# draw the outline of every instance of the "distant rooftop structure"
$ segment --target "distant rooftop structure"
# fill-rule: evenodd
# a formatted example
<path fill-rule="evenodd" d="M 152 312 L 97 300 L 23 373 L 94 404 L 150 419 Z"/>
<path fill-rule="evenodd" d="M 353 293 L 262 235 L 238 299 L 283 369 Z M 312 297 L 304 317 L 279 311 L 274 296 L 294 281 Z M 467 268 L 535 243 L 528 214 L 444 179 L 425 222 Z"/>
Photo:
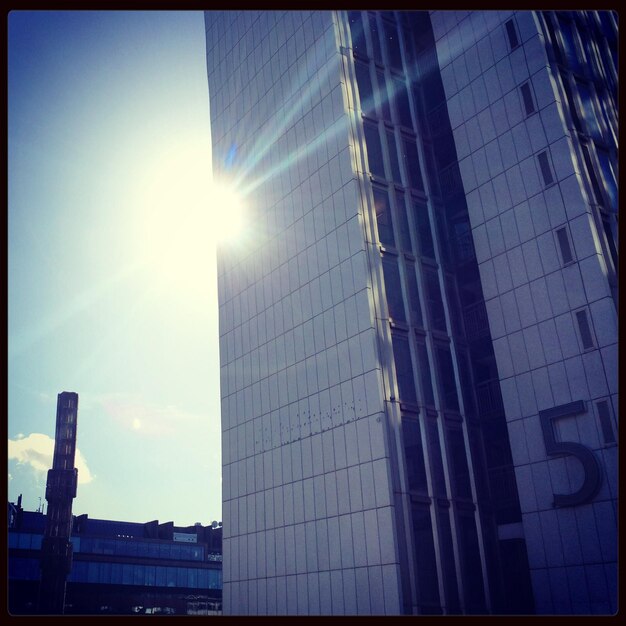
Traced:
<path fill-rule="evenodd" d="M 86 514 L 72 517 L 72 532 L 70 540 L 73 551 L 72 565 L 67 580 L 65 614 L 169 614 L 200 615 L 219 614 L 221 610 L 222 568 L 221 544 L 222 528 L 198 523 L 191 526 L 177 526 L 172 522 L 161 523 L 157 520 L 141 523 L 91 518 Z M 39 561 L 47 515 L 41 512 L 23 510 L 20 497 L 16 503 L 8 503 L 9 539 L 9 609 L 12 614 L 31 614 L 36 612 L 36 601 L 39 584 Z"/>

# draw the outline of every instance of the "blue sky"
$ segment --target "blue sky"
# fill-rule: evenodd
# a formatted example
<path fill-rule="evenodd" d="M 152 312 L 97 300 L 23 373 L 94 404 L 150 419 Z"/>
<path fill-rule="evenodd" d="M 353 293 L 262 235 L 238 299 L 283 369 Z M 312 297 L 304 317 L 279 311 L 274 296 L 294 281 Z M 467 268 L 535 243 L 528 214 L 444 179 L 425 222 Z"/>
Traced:
<path fill-rule="evenodd" d="M 9 338 L 8 373 L 9 499 L 14 501 L 21 492 L 25 509 L 36 509 L 45 491 L 46 462 L 50 459 L 57 394 L 65 390 L 78 392 L 79 489 L 72 511 L 92 517 L 133 521 L 172 521 L 180 525 L 221 520 L 221 477 L 218 334 L 215 259 L 211 212 L 201 193 L 210 170 L 209 117 L 203 15 L 199 12 L 84 12 L 11 12 L 8 20 L 9 191 L 8 224 L 9 263 L 8 324 Z"/>

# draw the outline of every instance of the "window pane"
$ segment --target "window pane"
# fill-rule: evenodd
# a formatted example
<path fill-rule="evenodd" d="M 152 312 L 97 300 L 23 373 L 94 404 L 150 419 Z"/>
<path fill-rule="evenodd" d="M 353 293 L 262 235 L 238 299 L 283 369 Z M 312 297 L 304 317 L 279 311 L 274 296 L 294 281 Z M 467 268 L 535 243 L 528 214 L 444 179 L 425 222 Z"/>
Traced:
<path fill-rule="evenodd" d="M 385 283 L 385 292 L 389 311 L 389 315 L 392 320 L 406 321 L 399 270 L 396 258 L 394 257 L 385 256 L 383 259 L 383 271 Z"/>
<path fill-rule="evenodd" d="M 398 122 L 402 125 L 410 129 L 412 128 L 412 120 L 410 112 L 409 102 L 405 82 L 402 80 L 395 79 L 393 82 L 394 100 Z"/>
<path fill-rule="evenodd" d="M 103 584 L 110 584 L 111 582 L 112 568 L 112 564 L 108 562 L 101 562 L 100 565 L 100 575 L 99 582 Z"/>
<path fill-rule="evenodd" d="M 420 603 L 435 604 L 439 603 L 438 579 L 431 520 L 429 507 L 422 505 L 412 504 L 413 534 Z"/>
<path fill-rule="evenodd" d="M 445 408 L 452 410 L 458 410 L 459 408 L 457 392 L 453 366 L 450 350 L 446 347 L 440 346 L 436 348 L 438 364 L 438 373 L 442 389 L 444 404 Z"/>
<path fill-rule="evenodd" d="M 413 371 L 408 340 L 405 336 L 393 335 L 392 340 L 395 367 L 400 397 L 401 401 L 413 403 L 417 402 L 413 375 Z"/>
<path fill-rule="evenodd" d="M 377 93 L 381 108 L 381 113 L 384 120 L 391 123 L 391 116 L 389 102 L 388 92 L 387 92 L 385 76 L 383 72 L 377 72 L 377 80 L 378 88 Z"/>
<path fill-rule="evenodd" d="M 527 82 L 520 87 L 521 91 L 525 109 L 526 114 L 529 115 L 535 111 L 534 103 L 530 87 L 530 84 Z"/>
<path fill-rule="evenodd" d="M 373 54 L 374 60 L 378 63 L 383 64 L 382 54 L 381 50 L 380 37 L 377 24 L 376 16 L 373 14 L 369 14 L 369 22 L 373 48 Z"/>
<path fill-rule="evenodd" d="M 440 538 L 439 543 L 441 551 L 441 555 L 442 568 L 444 572 L 444 586 L 446 593 L 448 605 L 448 609 L 451 614 L 460 613 L 458 586 L 454 556 L 453 545 L 449 513 L 449 509 L 442 507 L 436 509 L 437 518 Z"/>
<path fill-rule="evenodd" d="M 99 563 L 95 562 L 89 562 L 88 565 L 87 582 L 91 583 L 95 583 L 99 582 L 98 578 L 99 574 Z"/>
<path fill-rule="evenodd" d="M 515 26 L 513 19 L 509 19 L 505 24 L 508 37 L 509 43 L 511 50 L 515 48 L 519 45 L 519 42 Z"/>
<path fill-rule="evenodd" d="M 386 131 L 388 152 L 391 169 L 391 174 L 390 178 L 401 186 L 403 184 L 400 172 L 396 141 L 394 131 Z"/>
<path fill-rule="evenodd" d="M 561 28 L 561 32 L 563 36 L 564 50 L 567 63 L 572 70 L 579 73 L 581 72 L 579 57 L 575 39 L 575 26 L 567 21 L 565 20 L 559 19 L 559 23 Z"/>
<path fill-rule="evenodd" d="M 166 568 L 162 566 L 156 566 L 156 586 L 167 586 Z"/>
<path fill-rule="evenodd" d="M 462 431 L 455 429 L 449 429 L 447 434 L 449 455 L 452 467 L 452 484 L 455 494 L 460 497 L 468 498 L 472 497 L 466 453 Z"/>
<path fill-rule="evenodd" d="M 616 441 L 613 429 L 611 417 L 608 402 L 605 400 L 596 403 L 597 408 L 605 443 L 613 443 Z"/>
<path fill-rule="evenodd" d="M 424 494 L 428 494 L 427 482 L 420 428 L 419 422 L 414 419 L 402 418 L 402 427 L 407 473 L 408 489 Z"/>
<path fill-rule="evenodd" d="M 601 139 L 601 131 L 596 113 L 592 94 L 588 86 L 584 83 L 578 81 L 578 92 L 580 97 L 584 119 L 586 123 L 588 133 L 596 140 Z"/>
<path fill-rule="evenodd" d="M 434 259 L 435 257 L 434 245 L 427 206 L 421 202 L 415 201 L 413 203 L 415 222 L 416 225 L 421 255 L 428 258 Z"/>
<path fill-rule="evenodd" d="M 405 138 L 402 143 L 403 149 L 403 156 L 405 171 L 408 176 L 410 186 L 423 191 L 423 185 L 419 159 L 418 157 L 416 145 L 414 140 L 407 138 Z"/>
<path fill-rule="evenodd" d="M 401 192 L 396 192 L 395 196 L 398 221 L 398 227 L 402 249 L 407 252 L 412 252 L 412 248 L 409 225 L 406 210 L 405 195 Z"/>
<path fill-rule="evenodd" d="M 556 231 L 557 236 L 561 252 L 563 263 L 568 263 L 572 261 L 573 257 L 566 229 L 562 228 Z"/>
<path fill-rule="evenodd" d="M 424 272 L 426 291 L 427 302 L 430 321 L 433 329 L 445 332 L 446 328 L 445 313 L 442 300 L 438 277 L 437 273 L 432 270 L 424 268 Z"/>
<path fill-rule="evenodd" d="M 133 565 L 129 564 L 122 564 L 122 584 L 126 584 L 129 585 L 133 584 L 134 576 Z"/>
<path fill-rule="evenodd" d="M 395 24 L 385 21 L 384 24 L 385 36 L 390 67 L 402 71 L 402 63 L 398 33 Z"/>
<path fill-rule="evenodd" d="M 155 586 L 156 582 L 156 567 L 154 566 L 146 566 L 146 580 L 145 584 L 148 586 Z"/>
<path fill-rule="evenodd" d="M 136 585 L 145 585 L 145 566 L 136 564 L 137 565 L 133 565 L 133 583 Z"/>
<path fill-rule="evenodd" d="M 368 158 L 369 169 L 372 174 L 381 178 L 385 178 L 381 143 L 379 134 L 378 127 L 370 124 L 364 124 L 364 131 L 366 143 Z"/>
<path fill-rule="evenodd" d="M 352 45 L 353 51 L 365 55 L 366 51 L 365 39 L 362 19 L 360 11 L 349 11 L 349 22 L 352 41 Z"/>
<path fill-rule="evenodd" d="M 408 294 L 410 315 L 412 323 L 422 328 L 423 326 L 423 321 L 420 303 L 419 295 L 415 270 L 415 265 L 407 263 L 406 267 L 407 269 L 407 276 Z"/>
<path fill-rule="evenodd" d="M 484 590 L 477 533 L 474 518 L 463 515 L 459 517 L 459 521 L 461 540 L 461 547 L 462 567 L 465 591 L 465 600 L 468 613 L 482 613 L 485 611 Z"/>
<path fill-rule="evenodd" d="M 547 154 L 545 151 L 538 154 L 538 159 L 540 166 L 545 185 L 549 185 L 554 182 L 552 173 Z"/>
<path fill-rule="evenodd" d="M 432 387 L 432 382 L 430 370 L 430 366 L 426 347 L 424 343 L 417 341 L 417 347 L 418 359 L 420 374 L 420 378 L 424 395 L 424 401 L 431 406 L 434 405 L 434 399 Z"/>
<path fill-rule="evenodd" d="M 122 564 L 118 563 L 112 563 L 111 580 L 111 584 L 122 584 Z"/>
<path fill-rule="evenodd" d="M 384 245 L 396 246 L 393 232 L 390 208 L 388 195 L 386 190 L 374 188 L 373 192 L 379 241 Z"/>
<path fill-rule="evenodd" d="M 590 348 L 594 345 L 590 328 L 586 312 L 585 310 L 576 312 L 576 316 L 578 323 L 583 346 L 586 349 Z"/>
<path fill-rule="evenodd" d="M 166 567 L 166 584 L 168 587 L 172 587 L 176 586 L 177 574 L 177 568 L 173 567 Z"/>
<path fill-rule="evenodd" d="M 170 544 L 164 543 L 159 545 L 159 557 L 162 559 L 168 559 L 171 557 L 171 553 Z"/>
<path fill-rule="evenodd" d="M 373 92 L 370 73 L 369 72 L 369 66 L 363 63 L 355 62 L 355 71 L 359 93 L 359 97 L 363 113 L 370 116 L 375 116 L 375 112 Z"/>
<path fill-rule="evenodd" d="M 611 208 L 616 211 L 617 209 L 617 190 L 616 179 L 609 155 L 605 150 L 597 149 L 597 155 L 609 199 Z"/>

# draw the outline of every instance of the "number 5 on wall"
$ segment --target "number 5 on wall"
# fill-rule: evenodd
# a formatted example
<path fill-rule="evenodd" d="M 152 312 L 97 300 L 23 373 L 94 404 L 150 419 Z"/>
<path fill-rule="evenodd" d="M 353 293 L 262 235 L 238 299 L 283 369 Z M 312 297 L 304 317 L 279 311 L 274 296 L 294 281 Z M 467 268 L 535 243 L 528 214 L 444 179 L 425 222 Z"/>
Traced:
<path fill-rule="evenodd" d="M 578 443 L 557 441 L 555 435 L 553 424 L 555 420 L 585 412 L 585 403 L 581 400 L 539 412 L 544 439 L 546 452 L 550 456 L 560 456 L 571 455 L 575 457 L 581 462 L 584 472 L 584 482 L 578 491 L 568 494 L 554 494 L 554 507 L 573 506 L 586 503 L 592 499 L 599 489 L 601 481 L 600 466 L 594 454 L 588 447 Z"/>

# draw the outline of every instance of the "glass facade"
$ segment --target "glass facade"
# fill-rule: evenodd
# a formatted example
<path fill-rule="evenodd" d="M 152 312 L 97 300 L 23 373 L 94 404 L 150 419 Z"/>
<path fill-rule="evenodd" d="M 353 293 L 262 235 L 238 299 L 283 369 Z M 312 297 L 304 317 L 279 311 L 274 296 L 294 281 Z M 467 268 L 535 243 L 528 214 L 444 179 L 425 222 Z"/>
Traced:
<path fill-rule="evenodd" d="M 408 493 L 426 495 L 454 504 L 440 510 L 425 503 L 409 506 L 415 546 L 416 596 L 420 612 L 431 613 L 460 610 L 456 584 L 446 583 L 441 598 L 436 580 L 448 580 L 454 558 L 462 562 L 461 581 L 466 594 L 460 601 L 464 612 L 481 612 L 487 608 L 485 590 L 490 583 L 494 607 L 513 603 L 479 565 L 484 557 L 492 560 L 486 570 L 505 578 L 509 575 L 497 552 L 482 555 L 477 533 L 490 534 L 490 525 L 504 519 L 505 507 L 508 521 L 522 521 L 514 481 L 506 483 L 511 492 L 504 498 L 495 490 L 502 472 L 513 472 L 492 344 L 486 316 L 463 186 L 458 173 L 456 150 L 437 62 L 434 39 L 428 12 L 387 13 L 368 16 L 386 36 L 382 39 L 383 62 L 376 60 L 372 32 L 354 31 L 359 43 L 355 58 L 360 93 L 368 94 L 361 104 L 368 154 L 380 159 L 380 149 L 371 150 L 368 135 L 376 117 L 387 138 L 389 166 L 386 170 L 388 184 L 395 186 L 394 220 L 380 217 L 392 213 L 385 193 L 385 211 L 379 210 L 381 190 L 373 188 L 377 220 L 389 321 L 394 323 L 392 342 L 400 401 L 414 403 L 422 409 L 416 418 L 402 417 L 403 454 Z M 358 75 L 368 61 L 380 76 L 379 83 L 391 86 L 392 124 L 382 108 L 378 112 L 369 105 L 370 90 L 361 91 Z M 469 419 L 485 423 L 480 445 L 469 450 L 467 430 Z M 483 446 L 488 453 L 495 445 L 501 452 L 495 474 L 483 470 Z M 491 401 L 488 411 L 473 399 L 487 376 Z M 492 502 L 483 502 L 473 490 L 468 461 L 471 455 L 476 478 L 483 476 L 487 484 L 475 487 Z M 446 420 L 449 412 L 457 417 L 441 429 L 425 415 L 428 406 Z M 505 26 L 511 49 L 520 45 L 517 27 L 512 19 Z M 517 585 L 530 590 L 528 573 L 516 569 Z M 404 178 L 400 178 L 395 155 L 398 132 Z M 535 108 L 527 85 L 523 94 L 528 114 Z M 455 513 L 457 501 L 480 513 Z M 447 556 L 445 561 L 435 559 L 435 540 Z M 498 439 L 490 438 L 489 424 L 500 425 Z M 425 177 L 421 165 L 422 159 L 431 164 Z M 368 167 L 383 174 L 382 162 Z M 410 316 L 404 314 L 404 302 L 410 303 Z M 387 96 L 386 92 L 375 95 L 381 103 Z M 412 212 L 407 214 L 405 199 L 409 199 Z M 425 304 L 426 318 L 422 317 L 420 302 Z M 399 248 L 410 256 L 395 254 Z M 422 319 L 429 320 L 424 332 Z M 412 353 L 418 366 L 414 371 Z M 532 602 L 524 610 L 532 612 Z M 419 251 L 414 263 L 413 251 Z"/>

